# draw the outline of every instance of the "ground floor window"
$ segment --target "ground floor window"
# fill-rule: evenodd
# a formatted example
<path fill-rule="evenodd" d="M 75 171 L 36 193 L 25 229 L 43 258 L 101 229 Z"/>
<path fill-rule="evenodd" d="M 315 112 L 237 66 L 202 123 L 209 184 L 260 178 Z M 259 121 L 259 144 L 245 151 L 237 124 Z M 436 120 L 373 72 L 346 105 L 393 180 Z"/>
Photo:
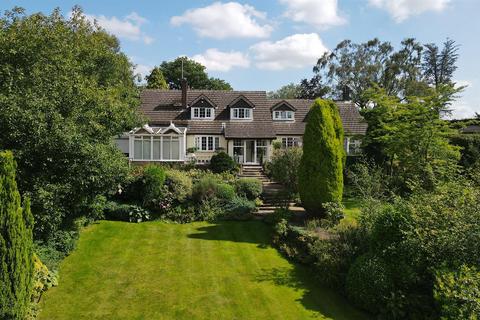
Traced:
<path fill-rule="evenodd" d="M 299 137 L 283 137 L 282 140 L 282 148 L 286 148 L 297 147 L 301 145 L 301 141 Z"/>
<path fill-rule="evenodd" d="M 195 147 L 200 151 L 214 151 L 220 148 L 220 138 L 215 136 L 196 136 L 195 139 Z"/>
<path fill-rule="evenodd" d="M 134 160 L 180 160 L 180 136 L 135 136 L 133 144 L 134 144 L 134 154 L 133 156 Z"/>

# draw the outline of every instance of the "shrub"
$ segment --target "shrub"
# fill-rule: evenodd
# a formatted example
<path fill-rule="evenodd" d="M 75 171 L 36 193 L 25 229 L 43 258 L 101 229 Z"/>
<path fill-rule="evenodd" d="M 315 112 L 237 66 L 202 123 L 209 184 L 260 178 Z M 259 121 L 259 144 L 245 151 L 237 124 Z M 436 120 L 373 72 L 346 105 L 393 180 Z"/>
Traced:
<path fill-rule="evenodd" d="M 223 215 L 224 211 L 218 199 L 214 198 L 210 198 L 212 199 L 207 199 L 201 202 L 197 210 L 197 219 L 201 221 L 212 221 Z"/>
<path fill-rule="evenodd" d="M 323 210 L 325 216 L 322 220 L 321 218 L 321 223 L 322 227 L 326 228 L 330 228 L 336 226 L 340 221 L 340 220 L 344 218 L 344 209 L 343 205 L 338 203 L 332 202 L 326 202 L 322 204 Z"/>
<path fill-rule="evenodd" d="M 338 109 L 334 102 L 317 99 L 312 106 L 308 115 L 306 127 L 303 140 L 303 153 L 300 164 L 299 173 L 299 191 L 302 203 L 305 208 L 310 215 L 322 215 L 322 203 L 329 202 L 341 202 L 343 190 L 343 168 L 345 157 L 345 152 L 343 148 L 343 132 Z"/>
<path fill-rule="evenodd" d="M 136 205 L 126 204 L 121 204 L 114 202 L 110 202 L 106 204 L 105 213 L 105 219 L 110 220 L 116 221 L 135 222 L 139 222 L 146 221 L 150 220 L 150 213 L 145 209 Z"/>
<path fill-rule="evenodd" d="M 383 259 L 377 256 L 369 254 L 365 254 L 356 259 L 350 268 L 346 280 L 346 291 L 349 298 L 359 307 L 374 313 L 379 313 L 382 309 L 386 301 L 386 297 L 390 296 L 394 290 L 394 286 L 387 265 Z"/>
<path fill-rule="evenodd" d="M 275 225 L 282 220 L 289 221 L 290 219 L 293 215 L 291 211 L 287 209 L 283 208 L 278 208 L 274 210 L 273 214 L 272 214 L 265 216 L 264 220 L 267 224 L 271 224 Z"/>
<path fill-rule="evenodd" d="M 252 213 L 255 211 L 256 207 L 255 202 L 241 197 L 235 196 L 228 202 L 224 205 L 225 217 L 232 219 L 237 219 L 242 220 L 251 218 Z"/>
<path fill-rule="evenodd" d="M 32 237 L 33 219 L 30 209 L 30 202 L 28 198 L 24 200 L 24 204 L 22 208 L 20 194 L 17 188 L 16 177 L 16 165 L 12 152 L 0 152 L 0 319 L 23 319 L 27 313 L 30 300 L 33 274 L 33 241 Z"/>
<path fill-rule="evenodd" d="M 155 165 L 150 164 L 145 167 L 143 171 L 143 190 L 139 191 L 143 193 L 143 204 L 148 207 L 154 208 L 157 207 L 162 197 L 162 187 L 165 181 L 166 176 L 165 171 L 161 166 Z"/>
<path fill-rule="evenodd" d="M 228 202 L 233 200 L 236 196 L 234 187 L 228 184 L 223 183 L 219 183 L 216 187 L 216 192 L 215 194 L 216 198 L 228 203 Z"/>
<path fill-rule="evenodd" d="M 217 180 L 210 176 L 206 176 L 201 178 L 193 185 L 192 196 L 195 202 L 200 203 L 205 200 L 212 199 L 216 196 L 217 191 L 217 187 L 219 183 Z"/>
<path fill-rule="evenodd" d="M 237 164 L 235 162 L 227 153 L 223 152 L 219 152 L 213 156 L 212 157 L 210 161 L 210 169 L 215 173 L 229 172 L 233 172 L 237 168 Z"/>
<path fill-rule="evenodd" d="M 234 187 L 226 183 L 224 183 L 217 177 L 210 175 L 206 175 L 199 179 L 193 186 L 192 196 L 193 200 L 197 203 L 208 200 L 216 199 L 224 201 L 229 201 L 235 197 L 235 191 Z"/>
<path fill-rule="evenodd" d="M 262 182 L 259 180 L 255 178 L 241 178 L 236 181 L 235 185 L 236 191 L 239 196 L 242 196 L 250 200 L 253 200 L 259 197 L 262 193 L 263 189 Z"/>
<path fill-rule="evenodd" d="M 480 313 L 480 273 L 476 268 L 463 265 L 458 270 L 452 271 L 445 269 L 436 272 L 435 277 L 434 296 L 436 301 L 440 308 L 442 319 L 462 319 L 475 320 L 479 319 Z"/>
<path fill-rule="evenodd" d="M 54 286 L 58 285 L 58 280 L 57 273 L 50 271 L 45 264 L 44 265 L 35 253 L 33 259 L 34 264 L 33 281 L 33 285 L 30 299 L 31 303 L 26 319 L 36 319 L 38 316 L 40 310 L 39 309 L 38 302 L 40 301 L 41 297 L 45 291 Z"/>
<path fill-rule="evenodd" d="M 314 259 L 311 253 L 312 247 L 317 239 L 318 239 L 316 235 L 300 227 L 289 225 L 286 219 L 280 219 L 274 228 L 275 233 L 274 238 L 274 243 L 278 246 L 279 250 L 289 258 L 293 259 L 301 263 L 308 264 L 312 263 Z"/>
<path fill-rule="evenodd" d="M 188 205 L 186 206 L 181 205 L 170 208 L 169 210 L 168 210 L 163 214 L 162 215 L 162 219 L 170 220 L 175 222 L 182 223 L 189 223 L 197 220 L 198 215 L 194 206 Z"/>
<path fill-rule="evenodd" d="M 166 173 L 166 179 L 165 183 L 169 190 L 173 195 L 173 200 L 178 203 L 182 203 L 190 197 L 192 193 L 192 179 L 183 172 L 178 170 L 170 169 Z"/>
<path fill-rule="evenodd" d="M 270 162 L 266 163 L 265 168 L 266 173 L 274 180 L 284 185 L 291 195 L 298 193 L 298 172 L 302 155 L 302 149 L 298 147 L 283 149 L 274 149 Z"/>

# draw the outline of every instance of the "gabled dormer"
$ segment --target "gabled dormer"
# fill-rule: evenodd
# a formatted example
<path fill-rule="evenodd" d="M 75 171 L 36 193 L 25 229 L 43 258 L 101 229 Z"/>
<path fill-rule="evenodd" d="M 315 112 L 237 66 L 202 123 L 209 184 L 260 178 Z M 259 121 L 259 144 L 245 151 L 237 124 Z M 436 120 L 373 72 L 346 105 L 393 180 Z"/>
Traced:
<path fill-rule="evenodd" d="M 296 108 L 287 101 L 286 100 L 282 100 L 271 107 L 272 117 L 274 121 L 295 121 L 295 114 Z"/>
<path fill-rule="evenodd" d="M 240 96 L 233 100 L 228 106 L 230 109 L 230 120 L 246 121 L 253 120 L 253 110 L 255 109 L 255 105 L 243 95 Z"/>
<path fill-rule="evenodd" d="M 205 94 L 201 94 L 190 104 L 191 114 L 191 120 L 213 120 L 215 117 L 215 110 L 217 107 Z"/>

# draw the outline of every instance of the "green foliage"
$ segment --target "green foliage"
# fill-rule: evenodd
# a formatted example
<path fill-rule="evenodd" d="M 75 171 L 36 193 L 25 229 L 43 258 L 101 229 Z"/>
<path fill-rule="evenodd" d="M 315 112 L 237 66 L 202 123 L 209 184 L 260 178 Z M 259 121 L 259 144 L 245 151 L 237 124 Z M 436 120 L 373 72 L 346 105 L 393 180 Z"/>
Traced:
<path fill-rule="evenodd" d="M 473 167 L 480 158 L 480 134 L 458 134 L 451 137 L 450 140 L 452 145 L 461 147 L 461 156 L 459 164 L 466 169 Z"/>
<path fill-rule="evenodd" d="M 171 169 L 166 170 L 166 179 L 165 183 L 169 190 L 174 195 L 174 199 L 177 203 L 181 203 L 190 198 L 192 193 L 192 180 L 186 173 L 179 170 Z"/>
<path fill-rule="evenodd" d="M 26 318 L 29 319 L 37 319 L 40 309 L 38 305 L 40 299 L 44 293 L 50 288 L 54 286 L 58 285 L 58 278 L 56 272 L 51 272 L 47 267 L 38 257 L 35 253 L 33 259 L 34 263 L 33 284 L 31 296 L 31 303 L 29 311 Z"/>
<path fill-rule="evenodd" d="M 298 173 L 302 156 L 302 149 L 297 147 L 282 149 L 279 148 L 274 150 L 270 160 L 265 166 L 267 174 L 276 181 L 282 184 L 291 195 L 298 194 Z"/>
<path fill-rule="evenodd" d="M 263 189 L 262 182 L 259 180 L 255 178 L 241 178 L 236 181 L 235 185 L 235 189 L 238 195 L 246 198 L 249 200 L 254 200 L 259 197 L 262 193 Z"/>
<path fill-rule="evenodd" d="M 169 88 L 167 83 L 160 68 L 156 67 L 154 67 L 150 74 L 145 77 L 146 82 L 147 80 L 147 84 L 146 88 L 151 89 L 167 89 Z"/>
<path fill-rule="evenodd" d="M 271 99 L 293 99 L 300 98 L 301 94 L 301 86 L 293 83 L 292 83 L 285 85 L 275 91 L 271 91 L 267 93 L 267 97 Z"/>
<path fill-rule="evenodd" d="M 214 173 L 231 172 L 235 171 L 237 169 L 237 165 L 233 159 L 225 152 L 219 152 L 211 157 L 210 164 L 210 168 Z"/>
<path fill-rule="evenodd" d="M 157 207 L 162 198 L 163 190 L 163 184 L 164 186 L 166 176 L 165 171 L 161 166 L 150 164 L 144 167 L 142 180 L 143 184 L 143 189 L 136 191 L 143 195 L 143 205 L 148 207 L 153 208 Z"/>
<path fill-rule="evenodd" d="M 225 212 L 224 215 L 225 218 L 240 220 L 247 219 L 251 218 L 251 214 L 255 211 L 256 206 L 254 201 L 249 200 L 242 197 L 235 196 L 229 201 L 225 203 L 223 207 Z"/>
<path fill-rule="evenodd" d="M 303 154 L 301 160 L 299 171 L 299 191 L 302 203 L 305 208 L 310 215 L 322 215 L 322 204 L 326 202 L 341 202 L 343 191 L 343 169 L 345 154 L 343 147 L 343 130 L 339 118 L 339 112 L 335 102 L 317 99 L 312 106 L 308 116 L 307 123 L 303 140 Z"/>
<path fill-rule="evenodd" d="M 128 57 L 120 51 L 118 40 L 89 22 L 77 6 L 67 20 L 56 9 L 49 17 L 39 13 L 27 16 L 18 8 L 0 16 L 0 149 L 11 149 L 15 154 L 18 165 L 18 184 L 22 193 L 30 194 L 32 201 L 32 210 L 36 218 L 35 237 L 47 237 L 67 221 L 84 214 L 84 209 L 99 194 L 113 192 L 126 173 L 128 166 L 123 155 L 112 143 L 112 137 L 129 130 L 140 122 L 135 108 L 138 104 L 138 94 Z"/>
<path fill-rule="evenodd" d="M 221 90 L 232 90 L 232 87 L 226 81 L 215 78 L 209 78 L 209 77 L 205 70 L 205 66 L 193 60 L 186 57 L 179 57 L 172 61 L 163 61 L 159 68 L 163 74 L 167 83 L 171 89 L 181 89 L 182 69 L 183 64 L 183 76 L 188 82 L 189 88 L 194 89 Z"/>
<path fill-rule="evenodd" d="M 219 183 L 217 180 L 210 176 L 206 176 L 202 178 L 197 182 L 193 184 L 192 197 L 197 203 L 201 203 L 201 202 L 206 200 L 215 198 L 217 191 L 217 187 Z"/>
<path fill-rule="evenodd" d="M 374 255 L 367 254 L 358 258 L 351 266 L 346 279 L 346 289 L 348 297 L 359 307 L 377 313 L 381 311 L 385 302 L 385 297 L 389 296 L 394 288 L 393 282 L 386 263 L 382 258 Z"/>
<path fill-rule="evenodd" d="M 133 222 L 137 223 L 150 220 L 150 213 L 145 209 L 136 205 L 127 204 L 123 204 L 111 201 L 105 206 L 105 210 L 104 215 L 105 215 L 105 219 L 109 220 L 118 221 Z"/>
<path fill-rule="evenodd" d="M 448 320 L 460 319 L 477 320 L 480 316 L 480 272 L 474 267 L 470 267 L 463 265 L 455 271 L 447 270 L 440 270 L 435 273 L 435 278 L 434 297 L 441 310 L 441 319 Z"/>
<path fill-rule="evenodd" d="M 369 125 L 365 140 L 366 150 L 373 145 L 376 150 L 380 149 L 382 153 L 381 157 L 375 156 L 378 160 L 383 158 L 386 164 L 386 169 L 395 179 L 394 183 L 398 188 L 400 192 L 409 193 L 418 188 L 433 190 L 438 183 L 452 178 L 457 170 L 457 163 L 460 157 L 459 147 L 453 146 L 449 143 L 449 137 L 453 132 L 445 121 L 438 117 L 449 100 L 447 92 L 452 91 L 447 87 L 442 87 L 427 96 L 419 97 L 412 96 L 402 100 L 386 95 L 384 90 L 376 89 L 369 91 L 369 97 L 375 103 L 375 107 L 364 112 L 365 118 Z"/>
<path fill-rule="evenodd" d="M 216 185 L 216 198 L 225 202 L 228 202 L 234 199 L 236 195 L 235 192 L 235 188 L 229 184 L 221 183 Z"/>
<path fill-rule="evenodd" d="M 376 38 L 363 43 L 355 43 L 350 40 L 345 40 L 341 42 L 331 51 L 324 53 L 313 68 L 314 75 L 310 80 L 306 79 L 302 80 L 300 85 L 302 98 L 313 99 L 328 96 L 334 99 L 351 100 L 361 108 L 366 109 L 369 104 L 369 99 L 363 94 L 375 84 L 383 89 L 388 95 L 403 98 L 414 95 L 424 96 L 430 89 L 430 84 L 437 88 L 446 85 L 453 87 L 452 82 L 453 75 L 457 67 L 458 47 L 453 40 L 447 40 L 440 52 L 436 44 L 429 44 L 423 45 L 412 38 L 408 38 L 402 41 L 398 50 L 389 42 L 384 42 Z M 455 97 L 449 92 L 449 101 Z"/>
<path fill-rule="evenodd" d="M 16 164 L 11 151 L 5 152 L 0 152 L 0 284 L 1 288 L 0 293 L 0 318 L 8 320 L 23 319 L 27 313 L 31 294 L 33 271 L 32 231 L 33 227 L 33 218 L 30 209 L 30 203 L 29 198 L 25 199 L 22 208 L 20 194 L 15 180 L 16 176 Z"/>
<path fill-rule="evenodd" d="M 378 199 L 389 198 L 392 190 L 391 176 L 386 175 L 383 169 L 372 162 L 374 161 L 362 161 L 352 165 L 347 171 L 347 175 L 349 190 L 352 194 L 360 199 Z"/>

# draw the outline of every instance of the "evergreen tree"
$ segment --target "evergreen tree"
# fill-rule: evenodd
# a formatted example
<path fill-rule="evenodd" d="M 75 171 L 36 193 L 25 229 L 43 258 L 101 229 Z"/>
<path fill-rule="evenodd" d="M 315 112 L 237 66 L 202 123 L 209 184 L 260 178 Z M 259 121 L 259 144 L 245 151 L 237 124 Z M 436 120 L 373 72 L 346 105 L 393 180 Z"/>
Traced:
<path fill-rule="evenodd" d="M 0 319 L 11 320 L 24 319 L 29 305 L 32 285 L 33 267 L 32 235 L 33 219 L 30 210 L 30 204 L 27 198 L 22 209 L 20 196 L 15 179 L 16 162 L 14 161 L 12 152 L 1 152 L 0 155 Z"/>
<path fill-rule="evenodd" d="M 147 81 L 147 86 L 145 86 L 149 89 L 168 89 L 168 85 L 166 81 L 160 68 L 156 67 L 151 71 L 150 75 L 146 76 L 145 78 Z"/>
<path fill-rule="evenodd" d="M 343 129 L 340 118 L 338 109 L 333 101 L 317 99 L 312 106 L 308 115 L 306 127 L 303 140 L 303 154 L 300 165 L 299 172 L 299 192 L 303 205 L 309 214 L 314 215 L 322 215 L 322 204 L 328 202 L 341 202 L 343 191 L 343 166 L 345 159 L 345 152 L 343 148 Z"/>

